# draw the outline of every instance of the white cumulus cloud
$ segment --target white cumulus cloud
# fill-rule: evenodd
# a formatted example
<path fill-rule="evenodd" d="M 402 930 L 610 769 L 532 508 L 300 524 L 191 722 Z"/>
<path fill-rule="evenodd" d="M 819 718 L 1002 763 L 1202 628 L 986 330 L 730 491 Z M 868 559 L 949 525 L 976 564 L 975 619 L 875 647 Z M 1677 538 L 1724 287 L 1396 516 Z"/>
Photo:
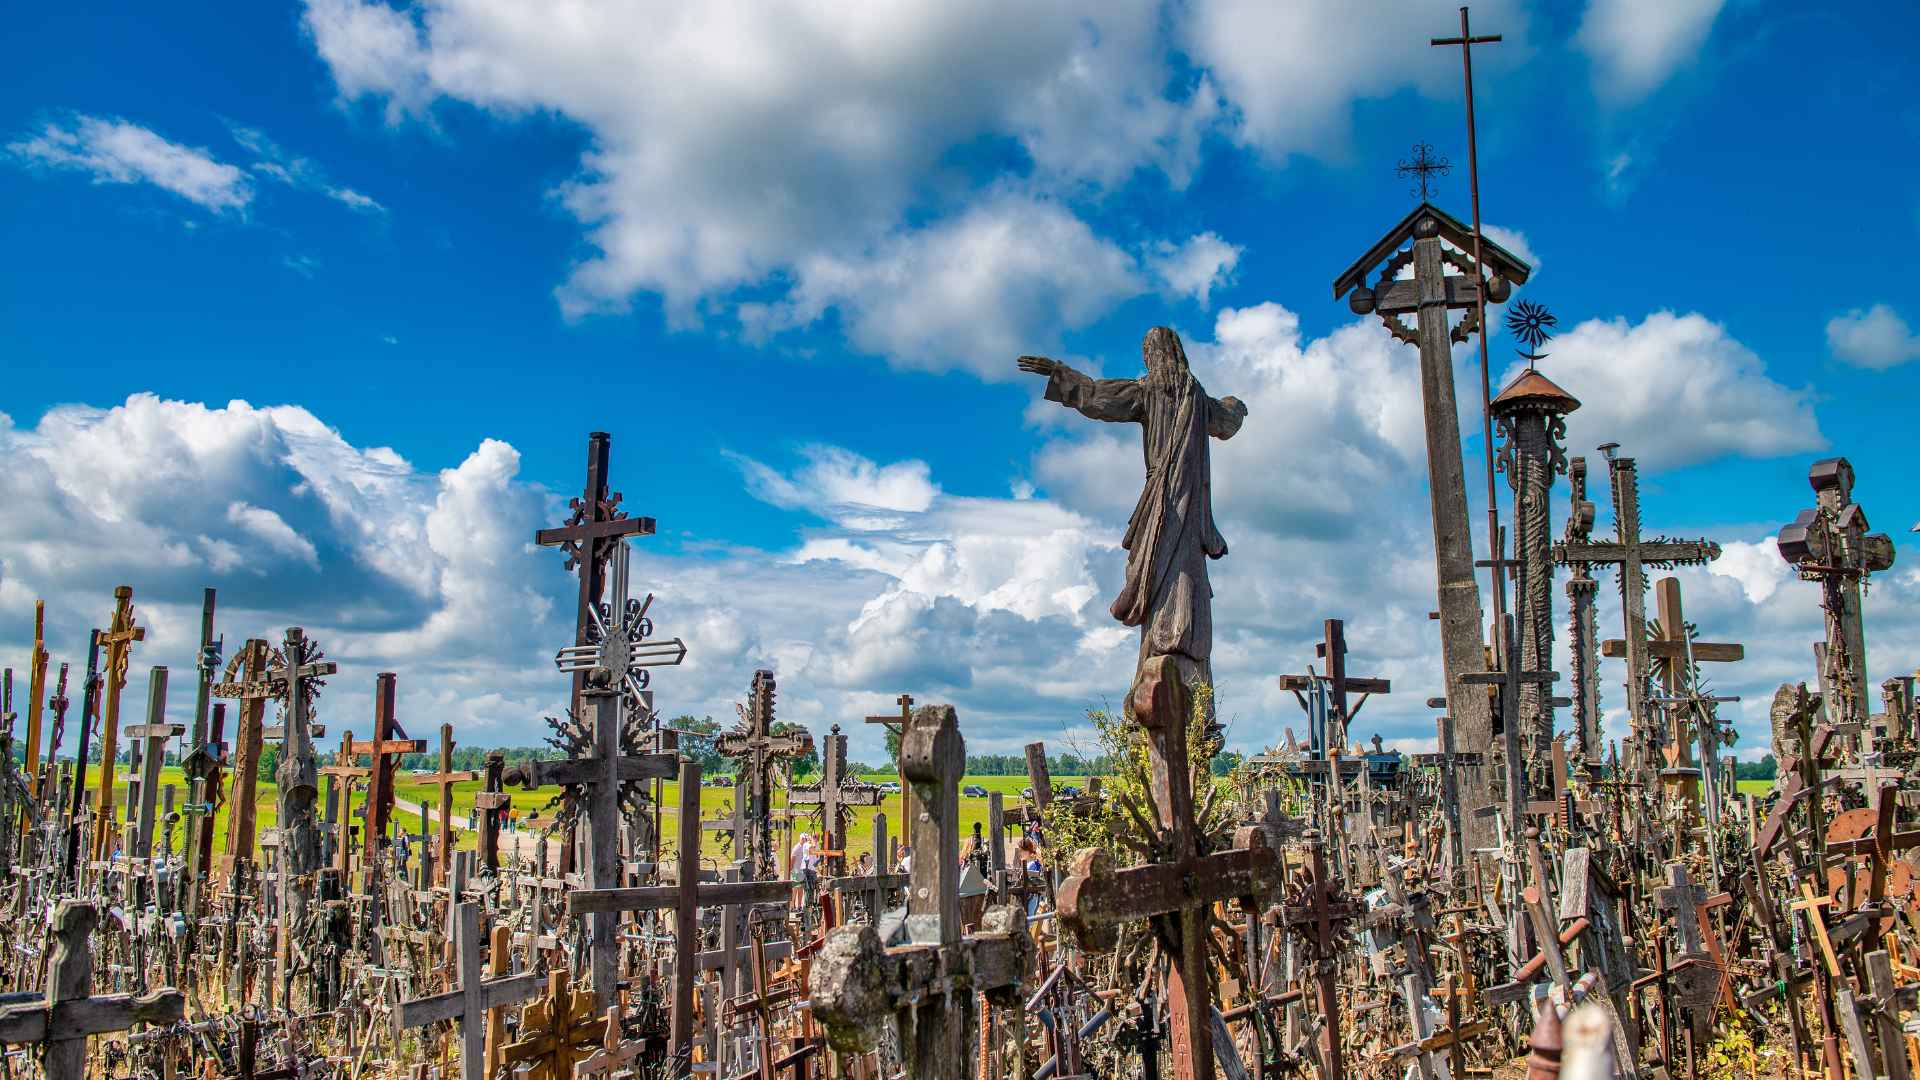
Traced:
<path fill-rule="evenodd" d="M 1595 90 L 1602 100 L 1625 105 L 1635 104 L 1659 88 L 1699 52 L 1726 0 L 1590 0 L 1574 40 L 1592 61 Z"/>
<path fill-rule="evenodd" d="M 1883 370 L 1901 365 L 1920 356 L 1920 338 L 1894 309 L 1884 303 L 1877 303 L 1866 309 L 1854 309 L 1829 321 L 1826 327 L 1828 345 L 1835 357 L 1848 364 L 1872 370 Z"/>

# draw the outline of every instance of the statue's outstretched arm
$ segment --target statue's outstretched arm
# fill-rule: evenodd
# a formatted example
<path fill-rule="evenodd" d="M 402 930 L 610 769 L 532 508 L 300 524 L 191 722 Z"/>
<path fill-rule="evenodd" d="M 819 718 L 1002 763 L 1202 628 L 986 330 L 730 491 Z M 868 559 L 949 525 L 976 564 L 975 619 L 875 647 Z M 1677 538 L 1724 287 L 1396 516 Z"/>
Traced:
<path fill-rule="evenodd" d="M 1017 361 L 1022 371 L 1046 376 L 1048 380 L 1045 397 L 1074 409 L 1093 419 L 1109 422 L 1137 422 L 1144 418 L 1144 389 L 1140 380 L 1093 379 L 1063 363 L 1043 357 L 1023 356 Z"/>
<path fill-rule="evenodd" d="M 1231 438 L 1240 428 L 1248 413 L 1247 406 L 1236 397 L 1230 396 L 1224 398 L 1208 400 L 1208 434 L 1215 438 L 1224 439 Z"/>

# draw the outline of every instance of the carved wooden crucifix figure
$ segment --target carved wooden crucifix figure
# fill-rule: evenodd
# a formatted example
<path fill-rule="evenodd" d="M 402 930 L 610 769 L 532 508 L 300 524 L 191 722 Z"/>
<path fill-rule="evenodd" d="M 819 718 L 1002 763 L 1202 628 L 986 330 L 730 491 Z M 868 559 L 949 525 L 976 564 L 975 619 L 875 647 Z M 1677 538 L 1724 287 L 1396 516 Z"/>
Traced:
<path fill-rule="evenodd" d="M 1159 655 L 1176 656 L 1185 679 L 1211 685 L 1212 596 L 1205 562 L 1225 556 L 1228 546 L 1215 525 L 1211 496 L 1210 438 L 1229 439 L 1240 429 L 1248 410 L 1237 397 L 1213 398 L 1190 372 L 1182 343 L 1174 330 L 1156 326 L 1146 334 L 1142 346 L 1146 372 L 1141 378 L 1095 380 L 1056 360 L 1028 355 L 1018 360 L 1020 370 L 1047 378 L 1045 397 L 1092 419 L 1141 425 L 1147 477 L 1122 542 L 1128 554 L 1125 583 L 1109 610 L 1123 625 L 1141 627 L 1140 660 Z"/>
<path fill-rule="evenodd" d="M 116 606 L 110 627 L 100 638 L 100 644 L 106 649 L 105 672 L 105 703 L 102 717 L 100 783 L 90 851 L 93 860 L 105 859 L 111 854 L 110 839 L 114 821 L 113 794 L 121 694 L 126 682 L 132 645 L 144 639 L 146 629 L 135 625 L 132 601 L 132 587 L 123 585 L 115 589 Z"/>

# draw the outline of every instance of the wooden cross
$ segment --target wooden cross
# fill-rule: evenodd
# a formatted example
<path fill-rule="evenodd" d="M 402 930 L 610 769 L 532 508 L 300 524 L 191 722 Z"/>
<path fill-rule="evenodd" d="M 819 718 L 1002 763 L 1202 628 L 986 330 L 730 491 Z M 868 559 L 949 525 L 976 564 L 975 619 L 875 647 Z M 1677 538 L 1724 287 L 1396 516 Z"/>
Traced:
<path fill-rule="evenodd" d="M 1345 749 L 1348 726 L 1371 695 L 1391 693 L 1390 681 L 1386 679 L 1350 677 L 1347 673 L 1344 625 L 1341 619 L 1326 619 L 1323 625 L 1323 640 L 1315 645 L 1316 655 L 1325 661 L 1326 674 L 1282 675 L 1279 679 L 1280 689 L 1292 691 L 1303 710 L 1313 719 L 1314 710 L 1310 708 L 1306 692 L 1325 691 L 1327 705 L 1324 731 L 1309 731 L 1315 758 L 1322 758 L 1329 748 Z M 1348 693 L 1360 693 L 1360 700 L 1348 709 Z"/>
<path fill-rule="evenodd" d="M 398 1022 L 403 1027 L 419 1027 L 442 1020 L 457 1019 L 461 1029 L 462 1080 L 484 1080 L 488 1075 L 486 1042 L 495 1009 L 533 999 L 541 993 L 543 979 L 534 972 L 489 979 L 482 978 L 480 912 L 478 903 L 462 900 L 455 905 L 453 946 L 457 971 L 457 989 L 434 996 L 401 1002 Z M 492 938 L 496 950 L 504 943 L 499 933 Z M 496 967 L 503 957 L 497 951 L 493 959 Z"/>
<path fill-rule="evenodd" d="M 226 865 L 230 873 L 241 863 L 252 860 L 256 837 L 256 806 L 259 762 L 263 740 L 263 718 L 266 702 L 277 695 L 268 671 L 271 648 L 264 639 L 249 639 L 227 663 L 223 680 L 211 688 L 213 696 L 240 701 L 240 711 L 236 726 L 236 746 L 232 774 L 231 808 L 226 837 Z"/>
<path fill-rule="evenodd" d="M 435 785 L 439 788 L 438 809 L 438 838 L 434 868 L 435 883 L 445 884 L 452 860 L 453 842 L 452 818 L 453 784 L 478 779 L 478 773 L 471 771 L 455 771 L 452 767 L 454 743 L 451 723 L 443 723 L 440 738 L 440 772 L 416 778 L 414 782 Z"/>
<path fill-rule="evenodd" d="M 1293 901 L 1270 912 L 1277 926 L 1301 928 L 1312 946 L 1320 1010 L 1324 1021 L 1320 1038 L 1321 1074 L 1327 1080 L 1341 1080 L 1344 1074 L 1339 1024 L 1340 1003 L 1337 996 L 1337 956 L 1341 948 L 1335 934 L 1336 927 L 1364 913 L 1364 906 L 1348 899 L 1336 899 L 1324 856 L 1324 844 L 1318 832 L 1309 832 L 1305 839 L 1309 860 L 1303 880 L 1295 885 Z"/>
<path fill-rule="evenodd" d="M 290 1007 L 294 931 L 304 924 L 313 889 L 311 879 L 323 861 L 315 807 L 318 794 L 318 773 L 313 738 L 324 732 L 313 723 L 313 704 L 327 676 L 337 673 L 339 665 L 326 659 L 317 643 L 298 626 L 287 628 L 279 653 L 270 659 L 269 682 L 282 701 L 282 726 L 262 730 L 262 738 L 280 738 L 284 752 L 276 776 L 278 787 L 278 862 L 276 883 L 280 907 L 277 955 L 284 1004 Z"/>
<path fill-rule="evenodd" d="M 569 916 L 591 915 L 612 924 L 619 911 L 673 910 L 675 927 L 674 990 L 671 1017 L 670 1053 L 680 1065 L 675 1075 L 682 1075 L 691 1052 L 694 1025 L 693 1002 L 699 942 L 698 915 L 700 907 L 782 901 L 789 898 L 792 882 L 773 880 L 701 883 L 699 799 L 701 769 L 697 762 L 678 761 L 678 826 L 677 879 L 674 885 L 627 887 L 596 887 L 568 892 L 566 902 Z"/>
<path fill-rule="evenodd" d="M 1192 714 L 1192 697 L 1172 656 L 1150 656 L 1141 667 L 1130 701 L 1132 717 L 1149 732 L 1153 799 L 1162 861 L 1115 871 L 1101 848 L 1079 852 L 1056 896 L 1062 926 L 1090 949 L 1111 948 L 1116 923 L 1153 916 L 1161 946 L 1171 961 L 1168 978 L 1175 1076 L 1181 1080 L 1209 1080 L 1213 1074 L 1212 1006 L 1208 975 L 1208 910 L 1216 901 L 1239 899 L 1250 908 L 1280 885 L 1276 855 L 1256 832 L 1247 836 L 1245 846 L 1203 856 L 1199 848 L 1188 754 L 1188 729 Z"/>
<path fill-rule="evenodd" d="M 1529 801 L 1523 809 L 1528 816 L 1547 818 L 1564 836 L 1571 828 L 1572 814 L 1576 811 L 1584 815 L 1592 812 L 1592 806 L 1587 800 L 1576 800 L 1569 786 L 1569 773 L 1565 739 L 1564 735 L 1554 740 L 1550 757 L 1552 795 L 1550 799 Z"/>
<path fill-rule="evenodd" d="M 579 571 L 575 645 L 591 645 L 597 605 L 604 589 L 607 564 L 615 545 L 625 537 L 653 535 L 656 522 L 650 517 L 631 518 L 618 506 L 622 499 L 620 492 L 609 493 L 608 480 L 610 437 L 606 432 L 592 432 L 589 436 L 586 478 L 582 496 L 570 500 L 571 517 L 560 527 L 537 530 L 535 540 L 539 546 L 560 548 L 567 556 L 566 569 Z M 586 685 L 586 672 L 575 672 L 573 685 L 574 707 L 579 709 L 579 697 Z"/>
<path fill-rule="evenodd" d="M 865 723 L 878 725 L 897 738 L 904 737 L 905 728 L 911 723 L 914 701 L 910 694 L 902 693 L 895 700 L 901 710 L 895 714 L 868 715 L 864 719 Z M 899 778 L 902 820 L 910 822 L 915 814 L 912 804 L 913 791 L 902 774 Z"/>
<path fill-rule="evenodd" d="M 523 1007 L 518 1040 L 502 1048 L 503 1064 L 522 1066 L 512 1073 L 523 1080 L 572 1080 L 574 1066 L 606 1038 L 607 1013 L 593 1009 L 593 994 L 572 988 L 568 972 L 563 967 L 548 974 L 546 996 Z"/>
<path fill-rule="evenodd" d="M 1601 727 L 1598 638 L 1596 619 L 1597 583 L 1591 573 L 1592 565 L 1579 558 L 1564 563 L 1572 569 L 1565 587 L 1569 614 L 1569 667 L 1572 689 L 1570 705 L 1573 712 L 1579 761 L 1591 779 L 1599 776 L 1603 743 Z M 1571 492 L 1564 537 L 1566 547 L 1590 543 L 1596 507 L 1587 497 L 1587 461 L 1582 455 L 1569 458 L 1567 471 Z"/>
<path fill-rule="evenodd" d="M 159 777 L 164 757 L 164 748 L 169 739 L 184 733 L 184 726 L 165 723 L 165 707 L 168 679 L 168 668 L 156 665 L 150 671 L 148 719 L 146 724 L 129 728 L 125 733 L 129 738 L 145 740 L 141 761 L 139 815 L 132 845 L 128 853 L 132 858 L 145 859 L 151 854 Z"/>
<path fill-rule="evenodd" d="M 1855 472 L 1845 457 L 1818 461 L 1810 468 L 1809 481 L 1816 494 L 1816 507 L 1802 511 L 1778 536 L 1779 553 L 1805 580 L 1820 583 L 1827 630 L 1820 671 L 1822 695 L 1829 722 L 1842 726 L 1865 724 L 1868 712 L 1865 645 L 1861 613 L 1862 588 L 1868 575 L 1891 568 L 1896 550 L 1888 534 L 1867 532 L 1869 525 L 1863 509 L 1851 500 Z"/>
<path fill-rule="evenodd" d="M 39 770 L 43 709 L 49 660 L 44 638 L 45 602 L 36 600 L 34 642 L 29 665 L 29 693 L 25 753 L 23 767 L 29 794 L 37 801 L 41 798 Z M 28 821 L 23 817 L 23 831 Z"/>
<path fill-rule="evenodd" d="M 1627 661 L 1627 692 L 1629 717 L 1638 728 L 1651 722 L 1646 703 L 1650 656 L 1645 609 L 1646 569 L 1704 564 L 1720 556 L 1720 545 L 1707 540 L 1642 539 L 1636 460 L 1614 454 L 1615 443 L 1601 447 L 1609 462 L 1616 537 L 1611 541 L 1565 541 L 1554 546 L 1554 560 L 1563 565 L 1581 565 L 1590 570 L 1611 565 L 1619 567 L 1625 633 L 1615 653 L 1602 643 L 1603 655 L 1623 655 Z"/>
<path fill-rule="evenodd" d="M 1454 726 L 1450 716 L 1442 714 L 1436 721 L 1438 753 L 1410 755 L 1410 764 L 1416 767 L 1435 767 L 1441 772 L 1441 804 L 1448 820 L 1454 872 L 1463 872 L 1466 865 L 1465 844 L 1461 821 L 1459 767 L 1484 765 L 1484 755 L 1479 753 L 1463 753 L 1455 750 Z"/>
<path fill-rule="evenodd" d="M 481 862 L 489 874 L 497 875 L 499 870 L 499 839 L 502 817 L 511 807 L 511 798 L 503 789 L 504 755 L 497 751 L 489 754 L 486 759 L 482 791 L 476 794 L 474 806 L 482 813 L 482 828 L 479 846 Z"/>
<path fill-rule="evenodd" d="M 163 988 L 144 995 L 118 994 L 89 997 L 95 963 L 89 937 L 98 920 L 98 910 L 92 902 L 64 899 L 57 903 L 52 915 L 54 938 L 50 992 L 42 999 L 0 1005 L 0 1043 L 43 1043 L 46 1080 L 83 1080 L 87 1073 L 87 1042 L 90 1035 L 125 1030 L 138 1023 L 167 1024 L 177 1023 L 185 1012 L 185 996 L 178 990 Z"/>
<path fill-rule="evenodd" d="M 820 781 L 814 784 L 796 786 L 790 789 L 788 800 L 790 806 L 819 806 L 825 849 L 843 853 L 846 845 L 846 823 L 853 807 L 880 805 L 884 797 L 877 786 L 850 778 L 847 774 L 847 738 L 836 723 L 832 728 L 821 756 L 822 774 Z M 829 868 L 836 876 L 845 870 L 844 854 L 829 857 Z"/>
<path fill-rule="evenodd" d="M 394 756 L 424 752 L 426 741 L 408 738 L 395 715 L 397 674 L 383 671 L 376 678 L 374 738 L 370 741 L 349 743 L 348 753 L 356 759 L 362 755 L 370 756 L 367 794 L 364 806 L 365 818 L 362 859 L 366 876 L 364 893 L 375 895 L 381 864 L 381 845 L 385 842 L 394 801 Z"/>
<path fill-rule="evenodd" d="M 1517 824 L 1523 816 L 1526 788 L 1519 731 L 1521 714 L 1521 684 L 1550 684 L 1559 678 L 1555 671 L 1522 671 L 1520 644 L 1514 630 L 1514 620 L 1509 614 L 1502 628 L 1501 640 L 1506 661 L 1501 670 L 1462 675 L 1459 681 L 1466 685 L 1493 685 L 1498 687 L 1507 780 L 1506 800 L 1509 819 Z"/>
<path fill-rule="evenodd" d="M 638 1073 L 635 1064 L 647 1044 L 642 1040 L 623 1040 L 620 1025 L 620 1009 L 616 1006 L 608 1009 L 604 1017 L 605 1033 L 601 1048 L 575 1063 L 571 1080 L 591 1080 L 596 1077 L 611 1080 L 619 1073 Z"/>
<path fill-rule="evenodd" d="M 373 771 L 371 767 L 360 767 L 355 764 L 353 731 L 344 732 L 341 747 L 331 764 L 321 768 L 319 774 L 327 779 L 329 787 L 328 802 L 334 835 L 334 866 L 343 885 L 350 880 L 352 860 L 349 823 L 352 819 L 352 792 L 356 781 L 370 777 Z"/>
<path fill-rule="evenodd" d="M 654 661 L 643 639 L 650 630 L 641 605 L 628 603 L 628 550 L 624 542 L 616 544 L 612 559 L 612 598 L 607 619 L 595 622 L 601 633 L 596 644 L 562 649 L 556 657 L 557 668 L 587 672 L 578 696 L 583 712 L 577 725 L 554 724 L 575 744 L 580 756 L 554 761 L 527 761 L 505 778 L 528 787 L 555 785 L 570 788 L 569 800 L 587 819 L 588 889 L 602 891 L 617 889 L 622 883 L 619 838 L 623 802 L 634 802 L 646 780 L 672 777 L 678 755 L 625 753 L 628 734 L 622 711 L 630 693 L 638 694 L 632 679 Z M 616 909 L 593 912 L 590 976 L 596 1012 L 613 1003 L 620 947 Z M 694 810 L 683 826 L 693 829 L 693 849 L 698 853 L 698 790 L 694 790 Z M 679 654 L 667 662 L 677 664 L 685 656 L 685 645 L 674 639 Z"/>
<path fill-rule="evenodd" d="M 1878 906 L 1885 898 L 1885 888 L 1888 865 L 1898 851 L 1920 847 L 1920 830 L 1896 831 L 1896 818 L 1900 789 L 1899 780 L 1885 780 L 1876 792 L 1873 810 L 1874 825 L 1870 834 L 1853 840 L 1829 841 L 1826 846 L 1828 856 L 1866 855 L 1870 864 L 1870 885 L 1866 903 Z M 1839 827 L 1844 814 L 1834 820 L 1835 828 Z"/>
<path fill-rule="evenodd" d="M 862 897 L 867 919 L 870 924 L 877 925 L 886 908 L 886 899 L 891 890 L 905 888 L 909 883 L 910 875 L 893 873 L 888 864 L 888 822 L 885 813 L 876 812 L 872 820 L 872 864 L 869 874 L 833 878 L 826 881 L 827 888 L 839 893 Z"/>
<path fill-rule="evenodd" d="M 738 775 L 743 779 L 747 798 L 748 835 L 735 837 L 737 856 L 748 860 L 754 877 L 774 877 L 772 830 L 772 777 L 775 764 L 780 759 L 801 756 L 814 749 L 811 734 L 798 729 L 777 735 L 772 733 L 775 697 L 774 672 L 763 669 L 754 672 L 748 705 L 738 706 L 739 722 L 733 729 L 716 737 L 715 751 L 739 762 Z"/>
<path fill-rule="evenodd" d="M 864 1052 L 877 1046 L 889 1012 L 895 1016 L 907 1074 L 919 1080 L 958 1080 L 966 1076 L 978 1033 L 976 994 L 984 992 L 998 1005 L 1017 1002 L 1032 950 L 1023 907 L 1000 904 L 985 914 L 980 932 L 962 935 L 959 907 L 959 786 L 965 767 L 965 747 L 952 706 L 923 706 L 912 714 L 901 741 L 899 769 L 916 790 L 906 924 L 908 944 L 886 949 L 871 924 L 842 927 L 828 935 L 807 976 L 813 1017 L 823 1025 L 829 1046 L 844 1052 Z"/>
<path fill-rule="evenodd" d="M 90 744 L 91 723 L 97 710 L 101 680 L 99 662 L 101 633 L 97 628 L 91 631 L 86 673 L 83 683 L 82 714 L 71 789 L 71 799 L 67 802 L 64 816 L 66 844 L 62 866 L 63 880 L 75 878 L 80 846 L 80 811 L 86 795 L 86 769 Z M 56 729 L 55 752 L 59 733 Z"/>
<path fill-rule="evenodd" d="M 214 678 L 220 672 L 223 639 L 214 637 L 215 589 L 204 589 L 200 649 L 196 661 L 197 689 L 190 741 L 181 764 L 189 783 L 188 813 L 201 815 L 188 830 L 186 860 L 187 898 L 185 912 L 188 920 L 198 920 L 202 909 L 202 892 L 212 855 L 213 812 L 222 795 L 219 777 L 224 748 L 215 745 L 221 740 L 217 732 L 209 740 L 209 714 Z M 217 708 L 224 719 L 224 705 Z"/>
<path fill-rule="evenodd" d="M 107 653 L 105 664 L 106 691 L 101 741 L 100 785 L 90 851 L 92 860 L 104 860 L 111 854 L 110 829 L 115 819 L 113 807 L 114 783 L 121 693 L 126 683 L 132 645 L 144 639 L 146 629 L 135 625 L 132 601 L 132 587 L 122 585 L 114 590 L 116 605 L 110 628 L 99 638 Z"/>

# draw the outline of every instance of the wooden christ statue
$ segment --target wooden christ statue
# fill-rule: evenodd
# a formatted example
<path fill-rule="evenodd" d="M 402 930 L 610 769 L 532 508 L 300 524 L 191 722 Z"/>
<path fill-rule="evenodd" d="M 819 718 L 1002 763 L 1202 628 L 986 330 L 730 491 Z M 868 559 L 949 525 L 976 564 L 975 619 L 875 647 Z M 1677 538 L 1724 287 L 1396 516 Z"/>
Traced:
<path fill-rule="evenodd" d="M 1248 410 L 1236 397 L 1213 399 L 1191 373 L 1181 341 L 1172 329 L 1156 326 L 1142 341 L 1146 375 L 1135 379 L 1094 379 L 1045 357 L 1020 356 L 1019 369 L 1048 378 L 1045 397 L 1099 421 L 1141 424 L 1147 479 L 1122 541 L 1128 555 L 1125 584 L 1109 610 L 1124 625 L 1141 627 L 1140 664 L 1157 655 L 1172 656 L 1186 681 L 1211 684 L 1211 596 L 1206 560 L 1222 558 L 1229 549 L 1216 526 L 1212 510 L 1209 438 L 1229 439 L 1240 429 Z"/>

